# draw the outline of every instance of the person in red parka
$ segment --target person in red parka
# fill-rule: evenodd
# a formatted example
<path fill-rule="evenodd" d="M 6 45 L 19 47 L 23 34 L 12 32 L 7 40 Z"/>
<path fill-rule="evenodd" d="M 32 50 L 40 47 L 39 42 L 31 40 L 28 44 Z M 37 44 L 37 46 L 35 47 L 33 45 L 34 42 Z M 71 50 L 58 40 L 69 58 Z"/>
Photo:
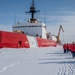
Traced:
<path fill-rule="evenodd" d="M 72 56 L 74 59 L 75 55 L 75 45 L 74 41 L 72 45 L 71 43 L 71 50 Z"/>
<path fill-rule="evenodd" d="M 70 44 L 67 43 L 67 54 L 70 50 Z"/>
<path fill-rule="evenodd" d="M 66 42 L 63 46 L 64 52 L 65 54 L 67 51 L 67 46 Z"/>

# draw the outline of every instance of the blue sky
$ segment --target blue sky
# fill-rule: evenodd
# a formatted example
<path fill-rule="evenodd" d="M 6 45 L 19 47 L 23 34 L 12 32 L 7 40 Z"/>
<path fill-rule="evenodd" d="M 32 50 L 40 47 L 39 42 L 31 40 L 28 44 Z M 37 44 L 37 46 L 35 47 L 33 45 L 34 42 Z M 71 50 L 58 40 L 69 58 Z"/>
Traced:
<path fill-rule="evenodd" d="M 22 20 L 26 17 L 24 16 L 29 14 L 24 14 L 26 13 L 24 12 L 29 10 L 30 3 L 31 5 L 32 0 L 0 0 L 0 15 L 1 19 L 0 20 L 0 24 L 8 24 L 6 25 L 14 23 L 14 19 L 15 11 L 17 15 L 18 13 L 17 20 L 18 18 Z M 44 11 L 45 9 L 45 14 L 49 16 L 61 16 L 64 15 L 62 16 L 68 15 L 72 15 L 72 14 L 67 12 L 71 11 L 71 12 L 75 11 L 75 0 L 35 0 L 36 8 L 41 10 L 40 11 L 40 12 L 36 14 L 40 15 L 44 15 Z M 40 17 L 40 18 L 43 22 L 44 18 L 43 17 L 37 16 Z M 53 22 L 52 20 L 51 22 Z"/>
<path fill-rule="evenodd" d="M 42 22 L 46 22 L 47 27 L 48 31 L 52 33 L 57 35 L 59 27 L 60 23 L 61 24 L 63 25 L 64 29 L 66 32 L 65 31 L 64 35 L 69 37 L 69 39 L 67 41 L 71 39 L 71 38 L 74 39 L 70 41 L 72 41 L 75 40 L 73 37 L 75 37 L 75 34 L 73 32 L 75 32 L 75 31 L 73 31 L 75 26 L 75 0 L 34 0 L 35 2 L 36 9 L 40 10 L 40 12 L 36 14 L 36 15 L 37 20 L 39 18 Z M 0 0 L 0 30 L 6 30 L 11 31 L 12 29 L 12 27 L 11 27 L 14 23 L 15 13 L 16 11 L 16 20 L 20 20 L 19 19 L 23 22 L 31 17 L 29 16 L 31 15 L 26 14 L 25 11 L 28 11 L 31 4 L 32 0 Z M 44 21 L 44 20 L 44 15 L 45 13 L 46 21 Z M 70 32 L 71 34 L 68 33 Z M 62 32 L 61 34 L 63 34 Z M 66 37 L 65 39 L 67 39 Z"/>

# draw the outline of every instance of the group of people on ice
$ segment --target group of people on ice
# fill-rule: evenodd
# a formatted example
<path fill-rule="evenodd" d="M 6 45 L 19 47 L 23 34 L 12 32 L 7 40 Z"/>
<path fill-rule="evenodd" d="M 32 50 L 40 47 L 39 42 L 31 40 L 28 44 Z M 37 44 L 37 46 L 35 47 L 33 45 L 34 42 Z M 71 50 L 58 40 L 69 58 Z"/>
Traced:
<path fill-rule="evenodd" d="M 63 45 L 64 53 L 68 53 L 70 51 L 72 53 L 73 59 L 75 56 L 75 43 L 74 42 L 71 44 L 66 43 L 68 44 L 64 43 L 66 44 Z"/>

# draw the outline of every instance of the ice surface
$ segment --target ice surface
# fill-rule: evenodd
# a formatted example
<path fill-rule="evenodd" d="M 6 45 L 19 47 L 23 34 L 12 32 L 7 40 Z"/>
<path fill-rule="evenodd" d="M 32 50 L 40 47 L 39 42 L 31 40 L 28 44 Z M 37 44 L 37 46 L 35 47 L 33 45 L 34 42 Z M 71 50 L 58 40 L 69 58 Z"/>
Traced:
<path fill-rule="evenodd" d="M 75 75 L 75 59 L 72 58 L 72 54 L 70 52 L 65 54 L 63 51 L 63 50 L 62 46 L 56 46 L 58 47 L 53 47 L 37 48 L 33 48 L 29 49 L 21 48 L 17 49 L 13 48 L 14 49 L 10 48 L 6 48 L 0 49 L 0 75 Z"/>

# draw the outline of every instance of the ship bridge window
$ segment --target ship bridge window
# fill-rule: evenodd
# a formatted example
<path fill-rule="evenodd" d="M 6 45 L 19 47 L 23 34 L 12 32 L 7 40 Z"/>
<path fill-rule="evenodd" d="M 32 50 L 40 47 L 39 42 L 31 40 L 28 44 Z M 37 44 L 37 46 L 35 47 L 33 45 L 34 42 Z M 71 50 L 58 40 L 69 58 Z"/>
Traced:
<path fill-rule="evenodd" d="M 34 25 L 36 26 L 16 26 L 12 28 L 19 28 L 30 27 L 41 27 L 43 26 L 38 26 Z"/>
<path fill-rule="evenodd" d="M 46 26 L 42 26 L 45 28 L 46 30 Z"/>

